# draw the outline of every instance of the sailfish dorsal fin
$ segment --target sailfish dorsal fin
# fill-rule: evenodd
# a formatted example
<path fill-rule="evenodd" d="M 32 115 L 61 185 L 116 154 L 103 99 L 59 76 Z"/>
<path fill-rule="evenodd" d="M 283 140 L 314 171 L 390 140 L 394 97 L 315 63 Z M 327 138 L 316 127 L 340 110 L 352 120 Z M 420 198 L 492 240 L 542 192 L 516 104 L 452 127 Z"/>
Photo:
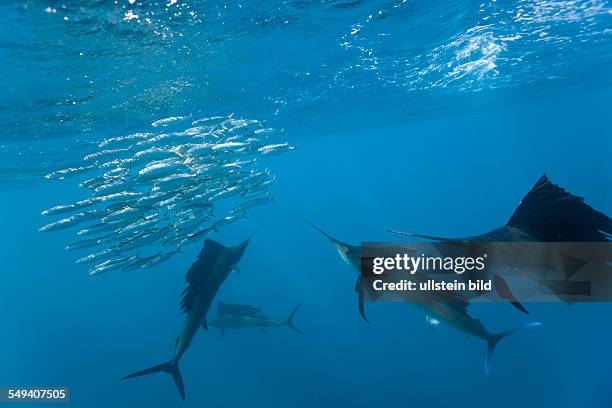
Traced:
<path fill-rule="evenodd" d="M 210 255 L 214 255 L 215 256 L 220 253 L 227 250 L 228 248 L 222 244 L 214 240 L 209 238 L 205 239 L 203 247 L 199 255 L 199 257 Z"/>
<path fill-rule="evenodd" d="M 573 195 L 557 185 L 551 183 L 547 176 L 543 175 L 521 201 L 507 223 L 506 226 L 517 228 L 527 233 L 541 241 L 550 242 L 607 242 L 612 234 L 612 219 L 585 203 L 583 198 Z"/>
<path fill-rule="evenodd" d="M 251 305 L 233 304 L 229 303 L 219 302 L 217 306 L 217 316 L 224 316 L 231 315 L 235 316 L 252 317 L 264 317 L 261 308 L 255 307 Z"/>

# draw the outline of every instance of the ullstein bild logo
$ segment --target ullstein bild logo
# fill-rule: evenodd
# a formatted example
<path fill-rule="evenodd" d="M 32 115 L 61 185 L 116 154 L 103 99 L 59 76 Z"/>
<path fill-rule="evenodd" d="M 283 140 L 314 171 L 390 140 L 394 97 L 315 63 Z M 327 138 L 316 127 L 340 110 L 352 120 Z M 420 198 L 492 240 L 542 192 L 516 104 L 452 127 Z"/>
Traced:
<path fill-rule="evenodd" d="M 361 273 L 358 286 L 361 298 L 367 301 L 409 301 L 413 302 L 434 301 L 560 301 L 565 302 L 612 301 L 612 243 L 535 243 L 519 242 L 509 243 L 437 242 L 422 242 L 405 244 L 377 243 L 361 243 Z"/>

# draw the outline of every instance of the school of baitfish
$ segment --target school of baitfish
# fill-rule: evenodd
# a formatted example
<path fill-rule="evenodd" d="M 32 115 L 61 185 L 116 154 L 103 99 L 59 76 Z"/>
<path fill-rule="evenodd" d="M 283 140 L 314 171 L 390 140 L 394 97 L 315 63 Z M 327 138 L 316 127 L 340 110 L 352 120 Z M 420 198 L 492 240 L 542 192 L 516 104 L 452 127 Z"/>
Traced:
<path fill-rule="evenodd" d="M 78 185 L 89 193 L 88 198 L 69 204 L 59 205 L 41 212 L 46 216 L 61 216 L 62 218 L 41 227 L 39 231 L 53 231 L 80 225 L 76 240 L 65 247 L 69 250 L 91 249 L 92 253 L 78 259 L 76 263 L 92 265 L 89 274 L 94 275 L 115 270 L 127 271 L 151 267 L 167 261 L 181 251 L 181 247 L 200 241 L 211 231 L 216 231 L 243 218 L 249 209 L 273 202 L 269 189 L 276 179 L 267 168 L 262 169 L 258 160 L 263 156 L 269 156 L 293 150 L 294 146 L 284 143 L 271 143 L 270 138 L 275 132 L 256 120 L 236 119 L 232 115 L 225 117 L 218 116 L 193 120 L 188 117 L 174 117 L 152 122 L 153 132 L 133 134 L 105 139 L 97 145 L 99 150 L 84 157 L 82 166 L 59 170 L 44 176 L 51 180 L 62 180 L 72 176 L 92 174 Z"/>

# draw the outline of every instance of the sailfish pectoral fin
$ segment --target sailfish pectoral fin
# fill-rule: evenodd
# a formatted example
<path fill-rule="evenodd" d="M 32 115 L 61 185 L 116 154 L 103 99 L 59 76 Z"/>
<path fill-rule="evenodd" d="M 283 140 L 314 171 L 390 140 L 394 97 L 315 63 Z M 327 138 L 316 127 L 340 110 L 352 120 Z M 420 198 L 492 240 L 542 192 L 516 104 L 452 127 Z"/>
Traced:
<path fill-rule="evenodd" d="M 207 331 L 208 329 L 208 323 L 206 318 L 205 318 L 202 323 L 201 325 L 202 329 Z"/>
<path fill-rule="evenodd" d="M 356 281 L 355 288 L 355 290 L 358 294 L 358 308 L 359 312 L 362 317 L 366 322 L 370 323 L 365 313 L 365 299 L 361 276 L 359 276 Z"/>
<path fill-rule="evenodd" d="M 507 300 L 517 309 L 522 312 L 528 314 L 529 312 L 516 298 L 513 294 L 510 288 L 504 279 L 495 273 L 494 278 L 494 283 L 496 292 L 500 298 Z"/>

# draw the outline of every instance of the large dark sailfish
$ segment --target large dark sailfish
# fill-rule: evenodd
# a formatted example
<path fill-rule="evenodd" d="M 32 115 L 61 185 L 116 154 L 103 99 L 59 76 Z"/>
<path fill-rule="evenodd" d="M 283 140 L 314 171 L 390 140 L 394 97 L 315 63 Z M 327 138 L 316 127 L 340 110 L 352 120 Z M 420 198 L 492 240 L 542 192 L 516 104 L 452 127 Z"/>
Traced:
<path fill-rule="evenodd" d="M 387 231 L 406 236 L 427 239 L 440 242 L 461 243 L 516 242 L 561 242 L 570 243 L 587 242 L 591 243 L 600 242 L 609 242 L 612 235 L 612 219 L 585 203 L 584 198 L 573 195 L 557 185 L 550 182 L 547 176 L 543 175 L 525 196 L 505 225 L 480 235 L 454 238 L 389 230 Z M 501 298 L 509 301 L 519 310 L 528 313 L 527 309 L 521 305 L 512 293 L 509 286 L 498 273 L 494 277 L 496 291 Z M 565 276 L 569 278 L 588 261 L 569 256 L 563 255 L 562 259 Z M 556 287 L 549 287 L 555 293 Z M 547 284 L 543 279 L 540 283 Z"/>
<path fill-rule="evenodd" d="M 187 272 L 185 278 L 187 285 L 184 291 L 181 303 L 182 311 L 186 314 L 181 332 L 176 341 L 174 357 L 169 361 L 159 365 L 136 372 L 122 378 L 122 380 L 160 372 L 164 372 L 171 375 L 179 391 L 182 400 L 186 399 L 184 384 L 179 368 L 179 362 L 200 328 L 208 330 L 207 314 L 218 291 L 225 280 L 233 270 L 237 270 L 240 261 L 253 235 L 235 247 L 227 247 L 211 239 L 206 239 L 203 248 L 198 257 Z"/>

